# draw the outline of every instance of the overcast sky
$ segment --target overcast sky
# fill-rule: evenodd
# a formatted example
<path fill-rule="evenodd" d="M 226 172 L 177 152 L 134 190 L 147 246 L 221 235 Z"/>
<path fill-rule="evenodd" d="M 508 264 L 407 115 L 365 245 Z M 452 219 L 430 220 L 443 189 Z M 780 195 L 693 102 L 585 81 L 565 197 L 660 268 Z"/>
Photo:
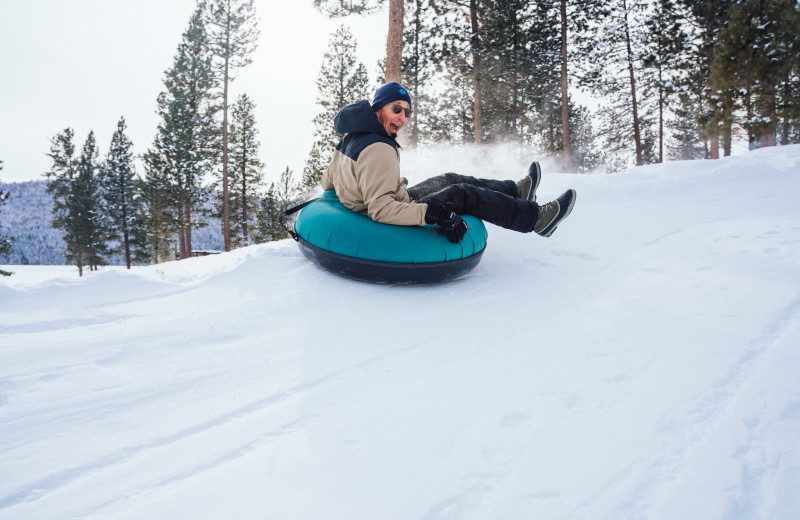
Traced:
<path fill-rule="evenodd" d="M 193 0 L 0 0 L 0 159 L 5 162 L 0 183 L 39 179 L 49 167 L 49 139 L 69 126 L 76 130 L 75 144 L 79 151 L 91 129 L 95 133 L 102 158 L 106 155 L 119 118 L 124 115 L 136 154 L 144 153 L 153 141 L 159 120 L 155 112 L 157 95 L 163 90 L 163 72 L 171 66 L 178 44 L 197 2 Z M 358 43 L 360 57 L 373 80 L 377 70 L 377 60 L 384 55 L 388 15 L 385 10 L 368 17 L 352 17 L 342 20 L 330 20 L 313 9 L 311 0 L 255 0 L 262 35 L 252 64 L 238 72 L 238 77 L 232 85 L 231 100 L 245 92 L 257 103 L 256 115 L 268 181 L 276 180 L 288 165 L 298 181 L 313 140 L 312 118 L 319 111 L 315 81 L 331 34 L 342 22 L 350 26 Z"/>

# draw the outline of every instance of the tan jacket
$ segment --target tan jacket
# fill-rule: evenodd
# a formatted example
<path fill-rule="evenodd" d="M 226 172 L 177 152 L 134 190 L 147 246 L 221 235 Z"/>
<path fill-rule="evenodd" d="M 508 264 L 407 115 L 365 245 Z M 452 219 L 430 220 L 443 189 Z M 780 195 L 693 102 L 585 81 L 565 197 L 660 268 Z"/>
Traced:
<path fill-rule="evenodd" d="M 338 144 L 331 163 L 322 178 L 323 190 L 333 189 L 344 206 L 354 211 L 367 215 L 374 221 L 394 225 L 425 225 L 425 215 L 428 204 L 411 202 L 406 188 L 409 181 L 400 176 L 399 155 L 396 142 L 385 133 L 366 100 L 344 108 L 337 116 L 335 122 L 336 131 L 347 134 Z"/>

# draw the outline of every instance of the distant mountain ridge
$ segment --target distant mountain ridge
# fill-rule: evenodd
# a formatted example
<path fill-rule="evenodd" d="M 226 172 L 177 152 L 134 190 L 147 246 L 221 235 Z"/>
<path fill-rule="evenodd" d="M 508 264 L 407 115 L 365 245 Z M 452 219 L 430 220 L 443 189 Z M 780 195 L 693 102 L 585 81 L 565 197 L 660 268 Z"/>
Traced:
<path fill-rule="evenodd" d="M 17 265 L 65 265 L 63 231 L 55 229 L 51 226 L 53 200 L 46 191 L 47 181 L 40 180 L 14 183 L 2 183 L 3 189 L 11 194 L 0 212 L 0 229 L 3 235 L 13 237 L 13 245 L 10 254 L 0 257 L 0 264 Z M 193 232 L 194 250 L 223 250 L 223 242 L 220 227 L 219 219 L 208 218 L 208 226 Z M 120 254 L 109 259 L 109 265 L 124 265 L 124 260 Z"/>

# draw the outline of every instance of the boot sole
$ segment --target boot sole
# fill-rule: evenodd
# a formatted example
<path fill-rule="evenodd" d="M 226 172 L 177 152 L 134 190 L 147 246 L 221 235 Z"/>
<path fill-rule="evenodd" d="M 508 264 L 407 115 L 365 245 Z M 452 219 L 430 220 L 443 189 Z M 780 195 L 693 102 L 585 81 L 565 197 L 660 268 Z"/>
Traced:
<path fill-rule="evenodd" d="M 577 194 L 573 188 L 565 192 L 560 196 L 556 200 L 559 205 L 559 211 L 555 218 L 538 234 L 544 237 L 549 237 L 553 234 L 557 227 L 571 212 L 575 203 Z"/>
<path fill-rule="evenodd" d="M 541 173 L 541 168 L 538 162 L 535 161 L 530 164 L 528 174 L 532 181 L 532 186 L 527 198 L 528 201 L 536 202 L 536 191 L 541 181 L 542 174 Z"/>

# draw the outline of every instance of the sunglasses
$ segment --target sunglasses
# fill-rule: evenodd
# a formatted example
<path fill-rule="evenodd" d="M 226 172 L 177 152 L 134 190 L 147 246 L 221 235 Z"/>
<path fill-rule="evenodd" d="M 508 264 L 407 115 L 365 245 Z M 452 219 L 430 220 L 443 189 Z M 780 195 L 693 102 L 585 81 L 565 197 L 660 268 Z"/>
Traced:
<path fill-rule="evenodd" d="M 409 108 L 405 108 L 399 105 L 393 105 L 392 108 L 392 112 L 395 114 L 399 114 L 402 110 L 405 114 L 405 118 L 409 118 L 413 111 L 413 110 Z"/>

